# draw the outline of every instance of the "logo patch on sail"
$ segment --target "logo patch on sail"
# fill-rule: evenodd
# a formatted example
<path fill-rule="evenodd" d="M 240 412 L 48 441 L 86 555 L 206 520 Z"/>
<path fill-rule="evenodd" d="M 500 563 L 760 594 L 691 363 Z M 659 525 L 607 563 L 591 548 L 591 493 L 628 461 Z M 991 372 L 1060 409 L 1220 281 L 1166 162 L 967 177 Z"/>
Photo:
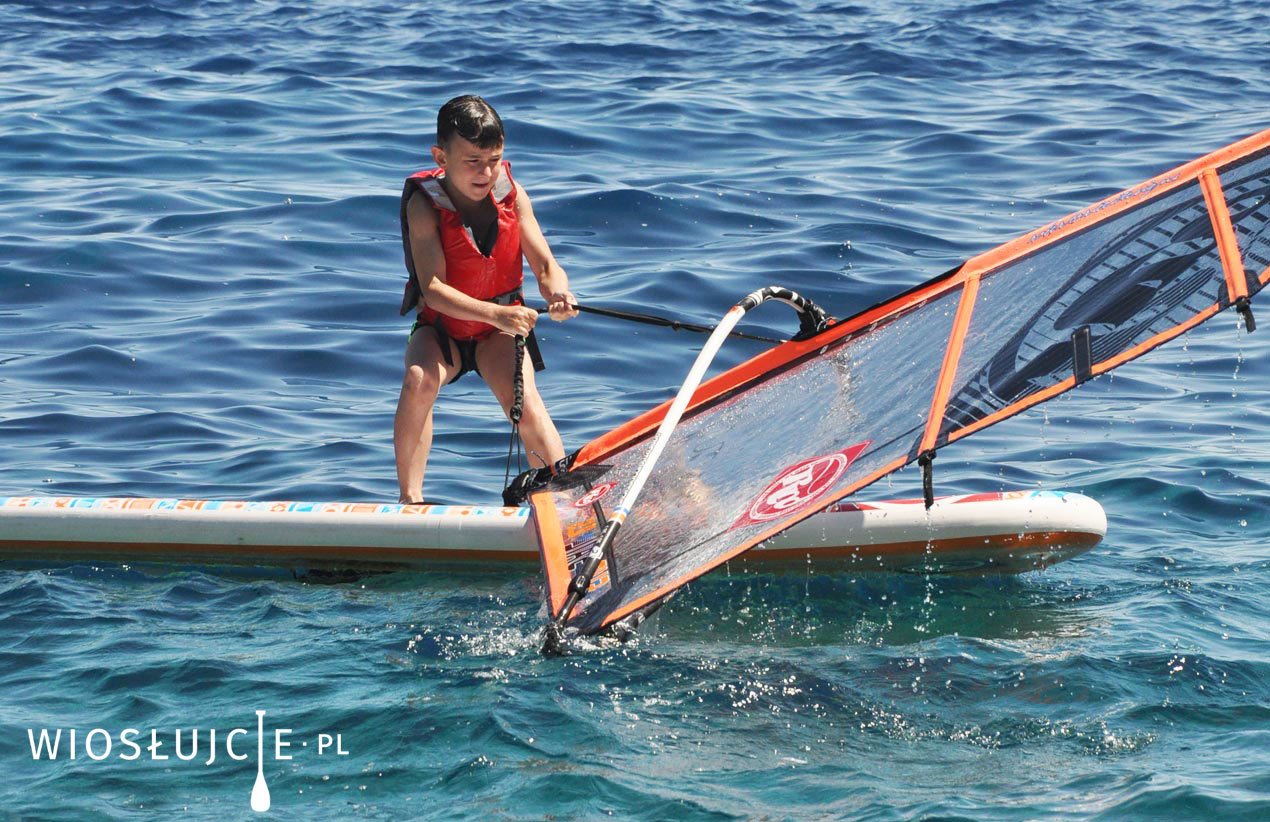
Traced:
<path fill-rule="evenodd" d="M 600 500 L 605 496 L 616 486 L 616 482 L 605 482 L 593 488 L 579 498 L 573 503 L 573 507 L 580 509 L 585 508 Z"/>
<path fill-rule="evenodd" d="M 733 528 L 776 520 L 803 509 L 812 504 L 834 486 L 842 475 L 872 441 L 864 441 L 832 453 L 803 460 L 782 470 L 752 502 L 745 513 L 733 524 Z"/>

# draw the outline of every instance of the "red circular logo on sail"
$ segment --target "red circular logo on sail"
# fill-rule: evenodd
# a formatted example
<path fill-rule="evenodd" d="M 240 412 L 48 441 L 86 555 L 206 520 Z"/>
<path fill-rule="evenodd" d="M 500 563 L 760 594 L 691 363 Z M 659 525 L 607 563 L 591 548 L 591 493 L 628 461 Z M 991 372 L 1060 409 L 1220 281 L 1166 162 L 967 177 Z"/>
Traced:
<path fill-rule="evenodd" d="M 579 508 L 584 508 L 589 506 L 603 498 L 616 486 L 616 482 L 606 482 L 594 487 L 574 502 L 572 507 Z"/>
<path fill-rule="evenodd" d="M 807 507 L 831 489 L 846 470 L 870 443 L 866 441 L 834 453 L 806 459 L 786 468 L 763 490 L 739 519 L 734 527 L 744 525 L 774 521 L 795 513 Z"/>

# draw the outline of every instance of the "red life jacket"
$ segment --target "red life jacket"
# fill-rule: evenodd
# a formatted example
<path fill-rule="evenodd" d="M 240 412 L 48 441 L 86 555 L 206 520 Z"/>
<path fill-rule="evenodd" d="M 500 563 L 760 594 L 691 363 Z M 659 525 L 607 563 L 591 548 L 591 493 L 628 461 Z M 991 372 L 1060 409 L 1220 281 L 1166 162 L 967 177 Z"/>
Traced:
<path fill-rule="evenodd" d="M 445 171 L 439 168 L 416 173 L 407 178 L 401 201 L 401 224 L 406 263 L 410 276 L 401 313 L 405 314 L 417 304 L 420 292 L 410 248 L 409 229 L 407 222 L 407 202 L 415 191 L 422 191 L 436 212 L 446 267 L 445 280 L 447 284 L 474 298 L 507 304 L 521 287 L 524 280 L 515 187 L 510 171 L 510 164 L 504 161 L 502 171 L 489 196 L 497 210 L 497 238 L 489 257 L 481 253 L 470 228 L 464 225 L 461 217 L 441 183 Z M 440 322 L 452 339 L 484 339 L 496 330 L 494 325 L 450 317 L 425 306 L 420 318 L 427 323 Z"/>

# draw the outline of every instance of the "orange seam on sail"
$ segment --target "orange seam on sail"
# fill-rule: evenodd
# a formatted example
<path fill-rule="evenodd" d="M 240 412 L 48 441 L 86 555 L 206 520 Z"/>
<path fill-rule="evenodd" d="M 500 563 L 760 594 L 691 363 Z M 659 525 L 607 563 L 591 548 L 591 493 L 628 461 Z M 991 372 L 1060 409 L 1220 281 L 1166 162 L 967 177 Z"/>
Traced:
<path fill-rule="evenodd" d="M 1215 304 L 1195 314 L 1191 319 L 1157 334 L 1130 348 L 1093 366 L 1092 375 L 1097 376 L 1145 354 L 1162 344 L 1178 336 L 1220 312 L 1224 307 L 1219 304 Z"/>
<path fill-rule="evenodd" d="M 1215 304 L 1198 313 L 1188 320 L 1154 336 L 1137 345 L 1092 366 L 1091 376 L 1100 375 L 1144 354 L 1203 322 L 1222 310 L 1221 304 Z M 949 442 L 953 442 L 1049 399 L 1075 387 L 1075 377 L 1069 377 L 1064 380 L 1007 406 L 963 428 L 949 434 Z"/>
<path fill-rule="evenodd" d="M 1264 147 L 1270 146 L 1270 128 L 1111 196 L 1095 204 L 1061 218 L 971 259 L 966 264 L 965 271 L 977 271 L 994 269 L 1028 253 L 1047 246 L 1140 204 L 1146 195 L 1156 196 L 1177 188 L 1194 179 L 1205 169 L 1218 167 Z"/>
<path fill-rule="evenodd" d="M 1002 420 L 1075 387 L 1075 377 L 1069 377 L 1049 387 L 1009 405 L 963 428 L 949 433 L 947 440 L 951 443 Z"/>
<path fill-rule="evenodd" d="M 839 323 L 828 332 L 809 340 L 787 342 L 706 381 L 695 391 L 685 414 L 689 414 L 699 405 L 819 348 L 833 343 L 872 324 L 888 318 L 912 306 L 940 295 L 960 284 L 960 274 L 947 279 L 942 279 Z M 575 464 L 579 466 L 599 461 L 631 441 L 652 431 L 659 425 L 672 402 L 668 400 L 655 408 L 628 421 L 612 431 L 590 442 L 579 451 Z"/>
<path fill-rule="evenodd" d="M 570 576 L 566 551 L 555 505 L 550 492 L 542 492 L 531 495 L 530 499 L 535 518 L 543 565 L 547 580 L 553 618 L 558 614 L 565 602 Z"/>
<path fill-rule="evenodd" d="M 934 449 L 953 384 L 976 301 L 980 274 L 972 272 L 965 282 L 954 320 L 940 373 L 932 399 L 926 426 L 919 449 L 920 454 Z"/>
<path fill-rule="evenodd" d="M 1248 297 L 1247 280 L 1224 193 L 1221 187 L 1219 176 L 1213 168 L 1203 170 L 1200 176 L 1200 184 L 1212 223 L 1227 286 L 1228 300 L 1233 302 L 1241 297 Z"/>

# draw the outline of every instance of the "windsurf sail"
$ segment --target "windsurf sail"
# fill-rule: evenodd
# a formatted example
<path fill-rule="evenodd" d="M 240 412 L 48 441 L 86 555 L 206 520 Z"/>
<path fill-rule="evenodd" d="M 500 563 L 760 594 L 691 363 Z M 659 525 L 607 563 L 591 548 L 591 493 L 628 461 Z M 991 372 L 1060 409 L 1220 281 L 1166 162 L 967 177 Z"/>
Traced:
<path fill-rule="evenodd" d="M 820 510 L 914 461 L 921 463 L 929 499 L 933 457 L 939 449 L 1124 364 L 1235 305 L 1248 332 L 1255 328 L 1250 301 L 1270 280 L 1270 133 L 1269 129 L 1142 183 L 967 261 L 955 269 L 809 337 L 777 346 L 695 388 L 690 380 L 676 400 L 653 409 L 581 448 L 568 471 L 530 496 L 544 569 L 551 643 L 566 631 L 589 634 L 631 626 L 678 588 Z"/>

